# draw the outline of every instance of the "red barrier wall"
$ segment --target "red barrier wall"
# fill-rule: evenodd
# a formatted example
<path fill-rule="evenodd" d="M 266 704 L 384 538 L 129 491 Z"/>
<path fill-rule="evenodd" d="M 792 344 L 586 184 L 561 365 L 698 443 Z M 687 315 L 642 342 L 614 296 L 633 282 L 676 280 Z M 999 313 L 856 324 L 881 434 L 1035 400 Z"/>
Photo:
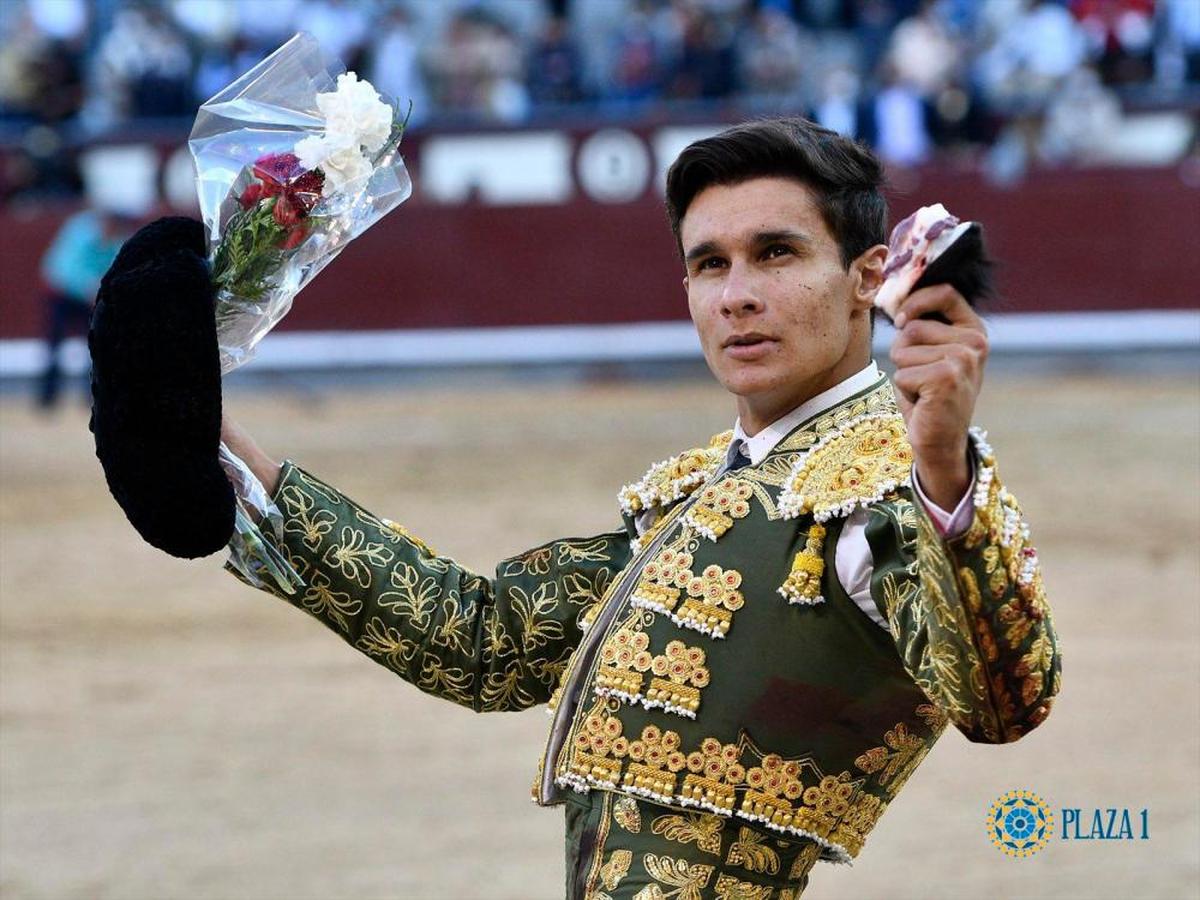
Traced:
<path fill-rule="evenodd" d="M 623 322 L 687 318 L 679 265 L 660 199 L 651 193 L 631 203 L 607 206 L 579 194 L 562 205 L 516 207 L 431 204 L 416 196 L 359 239 L 301 295 L 282 329 L 365 329 Z M 941 170 L 901 173 L 891 202 L 894 220 L 923 204 L 941 201 L 957 215 L 982 221 L 1000 268 L 998 275 L 1005 310 L 1019 312 L 1196 308 L 1200 280 L 1200 188 L 1186 183 L 1178 169 L 1034 172 L 1016 188 L 1004 189 L 987 184 L 978 173 Z M 12 207 L 0 211 L 0 250 L 2 254 L 0 338 L 29 337 L 41 334 L 39 257 L 69 208 L 28 210 Z"/>

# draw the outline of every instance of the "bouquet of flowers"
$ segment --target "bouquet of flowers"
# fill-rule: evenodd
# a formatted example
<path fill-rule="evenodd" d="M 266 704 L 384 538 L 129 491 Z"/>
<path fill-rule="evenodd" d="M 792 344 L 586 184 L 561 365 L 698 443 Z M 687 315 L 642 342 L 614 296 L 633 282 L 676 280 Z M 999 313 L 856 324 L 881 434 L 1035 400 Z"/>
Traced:
<path fill-rule="evenodd" d="M 324 57 L 313 36 L 300 33 L 200 107 L 188 144 L 195 162 L 201 216 L 208 231 L 211 276 L 216 292 L 216 320 L 222 375 L 240 367 L 252 357 L 257 344 L 289 310 L 293 299 L 347 244 L 411 195 L 411 183 L 397 148 L 407 120 L 394 103 L 380 96 L 371 84 Z M 230 561 L 249 581 L 259 586 L 269 577 L 279 589 L 291 594 L 301 582 L 288 563 L 262 539 L 255 518 L 278 531 L 283 518 L 249 468 L 222 444 L 219 458 L 239 497 Z"/>

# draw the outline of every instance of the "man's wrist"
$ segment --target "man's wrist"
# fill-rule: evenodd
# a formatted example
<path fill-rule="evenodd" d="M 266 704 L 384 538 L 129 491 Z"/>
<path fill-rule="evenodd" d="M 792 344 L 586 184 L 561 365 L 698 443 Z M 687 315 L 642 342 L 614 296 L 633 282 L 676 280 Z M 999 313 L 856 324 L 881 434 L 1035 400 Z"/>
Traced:
<path fill-rule="evenodd" d="M 926 498 L 944 510 L 954 510 L 971 487 L 973 471 L 968 455 L 965 438 L 961 450 L 950 455 L 931 458 L 929 454 L 921 454 L 914 452 L 914 469 L 922 490 Z"/>

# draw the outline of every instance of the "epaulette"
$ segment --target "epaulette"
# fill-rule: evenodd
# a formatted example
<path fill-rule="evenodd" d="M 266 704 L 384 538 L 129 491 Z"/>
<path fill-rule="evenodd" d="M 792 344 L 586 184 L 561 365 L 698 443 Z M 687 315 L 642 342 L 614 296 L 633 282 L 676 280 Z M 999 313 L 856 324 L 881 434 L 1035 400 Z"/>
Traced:
<path fill-rule="evenodd" d="M 692 449 L 651 466 L 640 480 L 621 489 L 618 498 L 622 511 L 631 516 L 649 508 L 666 506 L 689 495 L 715 473 L 724 460 L 733 432 L 729 430 L 712 437 L 707 447 Z"/>

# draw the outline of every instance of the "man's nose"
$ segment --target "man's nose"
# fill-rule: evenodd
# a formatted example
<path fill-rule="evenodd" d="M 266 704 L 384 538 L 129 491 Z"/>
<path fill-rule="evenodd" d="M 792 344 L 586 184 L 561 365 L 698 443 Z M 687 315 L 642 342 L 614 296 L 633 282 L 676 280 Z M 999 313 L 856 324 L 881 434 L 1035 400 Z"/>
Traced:
<path fill-rule="evenodd" d="M 754 288 L 750 274 L 743 265 L 734 262 L 728 270 L 723 286 L 721 297 L 721 314 L 726 317 L 733 317 L 761 312 L 763 307 Z"/>

